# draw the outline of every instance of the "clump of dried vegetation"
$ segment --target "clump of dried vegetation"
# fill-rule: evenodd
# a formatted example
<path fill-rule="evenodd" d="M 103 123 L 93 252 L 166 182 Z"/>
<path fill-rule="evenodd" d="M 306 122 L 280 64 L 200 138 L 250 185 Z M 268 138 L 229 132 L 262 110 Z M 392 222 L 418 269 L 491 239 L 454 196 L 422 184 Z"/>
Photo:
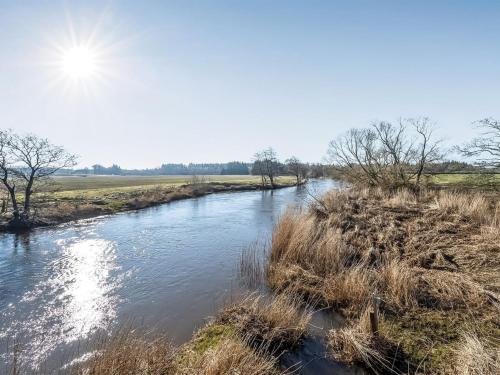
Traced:
<path fill-rule="evenodd" d="M 279 357 L 283 351 L 297 345 L 304 336 L 311 312 L 300 308 L 290 295 L 283 294 L 273 298 L 250 296 L 242 301 L 229 306 L 209 323 L 198 331 L 189 342 L 179 348 L 175 348 L 164 338 L 153 339 L 139 336 L 131 331 L 125 331 L 101 342 L 95 349 L 95 355 L 83 363 L 73 368 L 72 373 L 80 375 L 112 375 L 125 374 L 158 375 L 190 375 L 194 374 L 205 375 L 278 375 L 287 373 L 279 367 Z"/>
<path fill-rule="evenodd" d="M 110 338 L 104 338 L 100 342 L 95 344 L 94 353 L 85 363 L 76 365 L 72 370 L 73 373 L 80 375 L 107 375 L 130 374 L 165 375 L 174 374 L 175 370 L 174 359 L 177 352 L 172 345 L 163 337 L 159 337 L 152 339 L 140 335 L 132 330 L 122 330 Z"/>
<path fill-rule="evenodd" d="M 267 273 L 268 283 L 277 291 L 292 290 L 308 299 L 341 312 L 346 316 L 348 324 L 343 329 L 330 331 L 329 338 L 332 355 L 342 361 L 363 363 L 377 373 L 454 373 L 473 374 L 475 365 L 484 374 L 497 374 L 500 370 L 498 359 L 499 342 L 491 344 L 489 337 L 500 337 L 500 322 L 498 318 L 500 283 L 500 204 L 496 195 L 429 190 L 387 192 L 381 189 L 353 189 L 348 191 L 333 191 L 318 199 L 309 207 L 299 212 L 290 210 L 284 213 L 274 231 Z M 367 327 L 366 313 L 374 295 L 381 298 L 379 335 L 373 335 Z M 465 346 L 462 332 L 470 322 L 476 322 L 476 341 L 469 339 Z M 485 347 L 485 342 L 490 342 L 489 349 L 479 350 L 471 347 Z"/>

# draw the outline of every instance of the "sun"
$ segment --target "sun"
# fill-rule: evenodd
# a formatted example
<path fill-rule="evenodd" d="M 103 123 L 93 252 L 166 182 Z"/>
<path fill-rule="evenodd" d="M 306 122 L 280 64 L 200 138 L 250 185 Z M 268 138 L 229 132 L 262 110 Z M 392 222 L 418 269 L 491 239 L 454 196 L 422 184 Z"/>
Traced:
<path fill-rule="evenodd" d="M 65 76 L 75 80 L 84 80 L 89 78 L 96 74 L 98 70 L 98 64 L 97 53 L 89 47 L 84 45 L 77 45 L 62 51 L 61 62 L 61 69 Z"/>

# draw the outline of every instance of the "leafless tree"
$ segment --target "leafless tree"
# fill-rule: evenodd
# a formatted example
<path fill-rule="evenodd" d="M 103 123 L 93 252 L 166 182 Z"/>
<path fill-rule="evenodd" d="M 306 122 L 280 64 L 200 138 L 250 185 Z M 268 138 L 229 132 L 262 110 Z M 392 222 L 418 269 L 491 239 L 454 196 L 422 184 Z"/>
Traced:
<path fill-rule="evenodd" d="M 462 146 L 457 146 L 456 149 L 463 155 L 467 157 L 477 157 L 478 164 L 488 167 L 500 167 L 500 121 L 491 118 L 487 118 L 476 122 L 475 124 L 481 131 L 480 135 L 472 140 L 468 143 Z"/>
<path fill-rule="evenodd" d="M 68 153 L 62 147 L 54 145 L 44 138 L 41 138 L 31 134 L 25 135 L 16 134 L 10 131 L 2 131 L 0 134 L 0 165 L 1 179 L 11 198 L 13 209 L 13 225 L 29 225 L 32 218 L 30 214 L 31 206 L 31 199 L 35 186 L 48 178 L 60 169 L 74 166 L 76 161 L 76 156 Z M 24 193 L 24 201 L 21 210 L 17 199 L 16 190 L 17 186 L 22 186 Z"/>
<path fill-rule="evenodd" d="M 1 180 L 7 191 L 11 200 L 14 215 L 18 215 L 19 211 L 16 196 L 16 190 L 17 180 L 12 172 L 15 160 L 12 154 L 9 149 L 10 141 L 12 137 L 10 132 L 4 131 L 0 131 L 0 164 Z"/>
<path fill-rule="evenodd" d="M 254 171 L 260 174 L 262 179 L 263 186 L 266 180 L 268 179 L 273 190 L 275 187 L 275 179 L 279 171 L 279 165 L 276 152 L 270 147 L 268 148 L 256 153 L 254 156 Z"/>
<path fill-rule="evenodd" d="M 304 174 L 305 170 L 305 166 L 297 157 L 293 156 L 288 159 L 285 162 L 287 169 L 287 171 L 296 177 L 296 184 L 299 185 L 301 180 L 306 176 Z"/>
<path fill-rule="evenodd" d="M 251 173 L 255 175 L 256 174 L 260 175 L 261 179 L 261 184 L 262 188 L 264 188 L 266 184 L 266 174 L 263 162 L 263 156 L 261 152 L 258 152 L 254 154 L 254 162 L 253 164 Z"/>
<path fill-rule="evenodd" d="M 426 166 L 440 158 L 439 149 L 439 141 L 433 140 L 433 127 L 429 119 L 423 118 L 401 120 L 395 125 L 388 122 L 373 123 L 369 128 L 357 129 L 352 129 L 345 134 L 330 143 L 328 153 L 330 160 L 334 166 L 345 178 L 354 182 L 374 186 L 396 187 L 403 186 L 420 186 L 421 178 Z"/>

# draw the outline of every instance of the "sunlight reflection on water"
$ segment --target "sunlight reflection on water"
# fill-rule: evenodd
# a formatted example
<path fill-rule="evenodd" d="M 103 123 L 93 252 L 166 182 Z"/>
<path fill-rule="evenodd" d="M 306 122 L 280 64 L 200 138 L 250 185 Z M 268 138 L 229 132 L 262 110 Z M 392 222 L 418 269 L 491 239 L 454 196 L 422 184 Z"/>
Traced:
<path fill-rule="evenodd" d="M 101 239 L 80 239 L 70 238 L 55 241 L 55 245 L 59 248 L 61 256 L 48 265 L 50 277 L 38 283 L 33 291 L 25 294 L 16 309 L 22 309 L 22 304 L 34 304 L 40 306 L 41 311 L 37 311 L 35 316 L 28 315 L 27 319 L 15 321 L 11 327 L 20 342 L 25 342 L 23 346 L 30 355 L 30 361 L 40 362 L 52 351 L 61 344 L 68 343 L 85 338 L 100 328 L 104 328 L 116 315 L 117 297 L 111 292 L 118 287 L 120 280 L 110 280 L 110 272 L 117 268 L 115 247 L 112 241 Z"/>

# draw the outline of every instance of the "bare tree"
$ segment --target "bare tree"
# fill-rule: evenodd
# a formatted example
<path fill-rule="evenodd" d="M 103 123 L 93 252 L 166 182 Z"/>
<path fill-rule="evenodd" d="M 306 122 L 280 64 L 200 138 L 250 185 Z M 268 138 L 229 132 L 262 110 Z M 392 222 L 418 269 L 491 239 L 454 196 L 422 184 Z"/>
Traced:
<path fill-rule="evenodd" d="M 481 131 L 480 135 L 472 140 L 468 143 L 462 146 L 457 146 L 456 149 L 463 155 L 467 157 L 478 157 L 478 164 L 488 167 L 500 167 L 500 121 L 491 118 L 487 118 L 476 122 L 475 124 Z"/>
<path fill-rule="evenodd" d="M 279 165 L 276 153 L 272 147 L 268 147 L 268 148 L 262 151 L 264 169 L 266 174 L 269 179 L 272 189 L 276 188 L 275 187 L 275 178 L 279 171 Z"/>
<path fill-rule="evenodd" d="M 262 188 L 264 188 L 266 184 L 266 175 L 264 166 L 263 161 L 263 156 L 261 152 L 258 152 L 254 154 L 254 162 L 253 164 L 251 173 L 260 175 L 261 179 L 261 184 Z"/>
<path fill-rule="evenodd" d="M 421 182 L 421 178 L 426 166 L 443 158 L 443 155 L 440 151 L 439 147 L 442 140 L 433 140 L 433 131 L 434 125 L 430 122 L 428 118 L 424 117 L 425 118 L 411 119 L 406 120 L 413 126 L 415 132 L 419 135 L 420 143 L 416 148 L 415 163 L 416 169 L 414 173 L 415 177 L 416 185 L 419 186 Z"/>
<path fill-rule="evenodd" d="M 30 214 L 31 206 L 31 198 L 34 191 L 34 187 L 48 178 L 60 169 L 74 166 L 76 161 L 76 156 L 68 153 L 62 147 L 54 145 L 47 140 L 31 134 L 25 135 L 20 135 L 10 132 L 1 132 L 0 143 L 0 170 L 2 174 L 1 179 L 11 198 L 13 209 L 13 225 L 20 226 L 29 226 L 32 218 Z M 17 201 L 16 186 L 22 186 L 24 191 L 24 200 L 22 210 L 21 210 Z"/>
<path fill-rule="evenodd" d="M 259 173 L 261 176 L 263 187 L 267 179 L 268 179 L 273 190 L 275 187 L 275 179 L 279 171 L 279 164 L 276 153 L 273 148 L 270 147 L 268 148 L 256 153 L 254 156 L 254 168 L 253 166 L 254 173 Z"/>
<path fill-rule="evenodd" d="M 432 132 L 433 126 L 428 118 L 423 118 L 400 120 L 396 125 L 386 122 L 373 123 L 369 128 L 359 129 L 352 129 L 342 136 L 331 142 L 328 151 L 328 155 L 333 165 L 345 178 L 354 182 L 374 186 L 383 186 L 393 188 L 403 186 L 420 186 L 421 178 L 426 166 L 440 158 L 438 146 L 440 142 L 432 140 Z"/>
<path fill-rule="evenodd" d="M 0 164 L 1 180 L 5 187 L 10 197 L 15 218 L 18 217 L 19 213 L 18 205 L 16 197 L 16 188 L 17 180 L 12 172 L 15 160 L 9 150 L 10 142 L 12 137 L 10 132 L 0 131 Z"/>
<path fill-rule="evenodd" d="M 304 165 L 297 157 L 293 156 L 286 160 L 285 159 L 286 168 L 287 166 L 287 171 L 291 174 L 296 177 L 296 184 L 299 185 L 301 180 L 305 177 L 304 174 L 304 169 L 305 171 Z"/>

